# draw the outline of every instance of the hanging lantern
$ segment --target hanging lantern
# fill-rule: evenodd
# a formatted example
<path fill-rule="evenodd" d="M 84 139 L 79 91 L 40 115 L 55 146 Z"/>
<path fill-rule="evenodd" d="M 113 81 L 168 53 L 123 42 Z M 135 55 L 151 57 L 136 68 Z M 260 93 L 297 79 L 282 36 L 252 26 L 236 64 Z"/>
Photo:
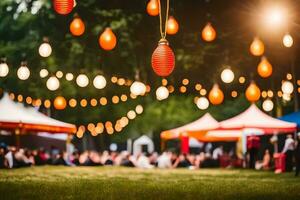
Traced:
<path fill-rule="evenodd" d="M 293 43 L 293 39 L 291 35 L 287 33 L 287 34 L 284 35 L 283 40 L 283 45 L 288 48 L 292 47 Z"/>
<path fill-rule="evenodd" d="M 155 16 L 159 15 L 159 5 L 158 0 L 149 0 L 148 4 L 147 5 L 147 13 L 151 16 Z"/>
<path fill-rule="evenodd" d="M 102 89 L 105 88 L 105 87 L 107 83 L 105 77 L 101 75 L 98 75 L 94 78 L 93 83 L 94 87 L 98 89 Z"/>
<path fill-rule="evenodd" d="M 71 31 L 72 35 L 77 36 L 81 36 L 85 31 L 85 25 L 81 18 L 77 17 L 75 17 L 72 21 L 70 25 L 70 33 Z"/>
<path fill-rule="evenodd" d="M 23 63 L 22 63 L 20 67 L 17 71 L 17 75 L 20 80 L 26 80 L 28 79 L 30 75 L 30 71 L 28 67 Z"/>
<path fill-rule="evenodd" d="M 207 98 L 205 97 L 201 97 L 197 100 L 196 104 L 198 108 L 202 110 L 206 110 L 209 106 L 209 102 Z"/>
<path fill-rule="evenodd" d="M 271 101 L 273 100 L 267 99 L 263 102 L 262 106 L 263 110 L 267 112 L 268 112 L 272 111 L 274 107 L 274 103 Z"/>
<path fill-rule="evenodd" d="M 154 71 L 158 76 L 165 77 L 169 76 L 173 71 L 175 66 L 175 56 L 172 50 L 169 46 L 169 44 L 167 40 L 165 39 L 161 39 L 159 42 L 158 46 L 155 50 L 152 55 L 152 67 Z"/>
<path fill-rule="evenodd" d="M 272 75 L 272 66 L 269 61 L 268 61 L 266 57 L 262 57 L 261 61 L 258 66 L 257 71 L 260 76 L 264 78 L 266 78 Z"/>
<path fill-rule="evenodd" d="M 282 84 L 281 88 L 283 93 L 285 94 L 289 94 L 289 95 L 293 93 L 294 89 L 293 83 L 290 81 L 284 81 Z"/>
<path fill-rule="evenodd" d="M 101 48 L 107 51 L 109 51 L 115 48 L 116 44 L 117 44 L 117 40 L 115 35 L 112 31 L 111 28 L 106 28 L 104 32 L 100 35 L 99 40 L 99 44 Z"/>
<path fill-rule="evenodd" d="M 66 99 L 64 97 L 60 96 L 59 96 L 55 98 L 53 104 L 55 108 L 55 109 L 60 110 L 62 110 L 66 108 L 67 104 Z"/>
<path fill-rule="evenodd" d="M 214 84 L 214 85 L 210 92 L 209 93 L 209 98 L 210 102 L 214 105 L 218 105 L 222 103 L 224 99 L 224 95 L 222 91 L 219 87 L 218 84 Z"/>
<path fill-rule="evenodd" d="M 130 88 L 130 92 L 135 95 L 137 96 L 140 95 L 144 95 L 146 92 L 146 88 L 145 84 L 139 81 L 135 81 L 131 86 Z"/>
<path fill-rule="evenodd" d="M 6 77 L 8 75 L 9 71 L 9 67 L 8 67 L 7 63 L 3 62 L 4 63 L 0 63 L 0 77 Z"/>
<path fill-rule="evenodd" d="M 81 74 L 77 76 L 79 77 L 76 78 L 76 82 L 79 87 L 85 87 L 89 84 L 89 80 L 87 76 L 85 74 Z"/>
<path fill-rule="evenodd" d="M 228 68 L 226 69 L 224 69 L 221 74 L 221 78 L 224 83 L 231 83 L 234 79 L 234 74 L 232 70 Z"/>
<path fill-rule="evenodd" d="M 212 23 L 207 23 L 205 27 L 203 28 L 202 33 L 202 39 L 207 42 L 213 42 L 211 41 L 215 40 L 216 36 L 216 32 L 212 25 L 210 24 Z"/>
<path fill-rule="evenodd" d="M 73 10 L 74 6 L 74 0 L 53 0 L 53 3 L 54 9 L 58 14 L 65 15 L 69 14 Z"/>
<path fill-rule="evenodd" d="M 162 100 L 167 99 L 169 95 L 169 93 L 168 89 L 164 86 L 159 86 L 161 87 L 157 88 L 156 92 L 156 96 L 157 100 L 161 101 Z"/>
<path fill-rule="evenodd" d="M 60 87 L 60 83 L 57 77 L 53 76 L 49 78 L 46 83 L 47 88 L 51 91 L 55 91 L 56 90 Z"/>
<path fill-rule="evenodd" d="M 257 37 L 256 36 L 250 46 L 250 51 L 252 55 L 257 56 L 262 56 L 264 54 L 265 46 L 264 48 L 264 43 Z"/>
<path fill-rule="evenodd" d="M 245 93 L 247 100 L 251 102 L 255 102 L 259 100 L 261 93 L 259 88 L 253 81 L 248 87 L 246 90 L 246 93 Z"/>
<path fill-rule="evenodd" d="M 179 25 L 175 18 L 172 16 L 170 16 L 167 22 L 167 34 L 172 35 L 176 34 L 177 33 L 179 29 Z"/>

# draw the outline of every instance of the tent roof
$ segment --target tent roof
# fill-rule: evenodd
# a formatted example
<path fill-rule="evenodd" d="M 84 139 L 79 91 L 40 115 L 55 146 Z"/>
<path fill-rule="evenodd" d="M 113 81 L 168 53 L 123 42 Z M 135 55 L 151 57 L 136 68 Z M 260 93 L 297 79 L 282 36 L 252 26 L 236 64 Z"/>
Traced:
<path fill-rule="evenodd" d="M 191 132 L 204 131 L 211 130 L 215 129 L 219 127 L 219 123 L 208 113 L 205 114 L 205 115 L 195 121 L 192 122 L 180 127 L 174 129 L 163 131 L 161 134 L 161 138 L 164 139 L 168 140 L 169 139 L 175 139 L 180 137 L 180 134 L 185 133 Z"/>
<path fill-rule="evenodd" d="M 284 121 L 274 118 L 271 117 L 263 112 L 254 104 L 252 104 L 249 108 L 240 114 L 232 118 L 220 122 L 220 129 L 236 129 L 253 128 L 262 129 L 266 134 L 270 133 L 279 132 L 292 132 L 296 130 L 296 125 L 297 124 Z"/>
<path fill-rule="evenodd" d="M 290 122 L 293 122 L 297 124 L 299 128 L 300 126 L 300 112 L 296 112 L 280 117 L 279 119 Z"/>
<path fill-rule="evenodd" d="M 41 131 L 57 133 L 72 133 L 76 131 L 75 125 L 62 122 L 51 118 L 39 112 L 35 109 L 31 107 L 26 108 L 23 104 L 14 102 L 9 98 L 8 94 L 5 93 L 3 97 L 0 101 L 0 128 L 5 129 L 16 129 L 18 128 L 22 130 L 33 131 Z"/>

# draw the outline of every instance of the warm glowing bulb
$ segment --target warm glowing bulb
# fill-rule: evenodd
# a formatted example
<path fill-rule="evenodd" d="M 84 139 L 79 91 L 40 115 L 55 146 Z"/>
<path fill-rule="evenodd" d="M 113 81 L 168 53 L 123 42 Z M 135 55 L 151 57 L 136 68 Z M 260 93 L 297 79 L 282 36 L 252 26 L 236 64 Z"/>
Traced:
<path fill-rule="evenodd" d="M 105 87 L 107 83 L 105 77 L 101 75 L 98 75 L 94 78 L 93 83 L 94 87 L 98 89 L 102 89 L 105 88 Z"/>
<path fill-rule="evenodd" d="M 7 64 L 5 63 L 0 63 L 0 77 L 6 77 L 7 76 L 9 72 L 9 68 Z"/>
<path fill-rule="evenodd" d="M 283 45 L 288 48 L 292 47 L 293 43 L 293 39 L 291 35 L 289 34 L 285 34 L 283 38 Z"/>
<path fill-rule="evenodd" d="M 43 78 L 47 77 L 49 74 L 48 70 L 46 69 L 41 69 L 40 72 L 40 77 Z"/>
<path fill-rule="evenodd" d="M 26 66 L 21 66 L 17 71 L 17 75 L 20 80 L 26 80 L 28 79 L 30 75 L 30 71 L 28 67 Z"/>
<path fill-rule="evenodd" d="M 47 42 L 45 42 L 41 44 L 39 48 L 39 52 L 40 56 L 44 57 L 48 57 L 50 56 L 52 52 L 52 48 L 50 44 Z"/>
<path fill-rule="evenodd" d="M 131 86 L 130 89 L 131 93 L 137 96 L 140 95 L 144 95 L 146 92 L 146 88 L 145 84 L 139 81 L 135 81 Z"/>
<path fill-rule="evenodd" d="M 60 83 L 58 79 L 54 76 L 53 76 L 49 78 L 46 83 L 47 88 L 51 91 L 55 91 L 56 90 L 60 87 Z"/>
<path fill-rule="evenodd" d="M 71 73 L 67 73 L 65 77 L 67 81 L 72 81 L 74 79 L 74 75 Z"/>
<path fill-rule="evenodd" d="M 176 34 L 177 33 L 179 29 L 179 25 L 175 18 L 172 16 L 170 16 L 167 22 L 167 34 L 172 35 Z"/>
<path fill-rule="evenodd" d="M 89 80 L 87 76 L 85 74 L 81 74 L 77 76 L 79 77 L 76 78 L 76 82 L 79 87 L 85 87 L 89 84 Z"/>
<path fill-rule="evenodd" d="M 263 102 L 262 106 L 264 110 L 264 111 L 269 112 L 273 110 L 274 104 L 270 99 L 268 99 Z"/>
<path fill-rule="evenodd" d="M 156 94 L 157 100 L 161 100 L 160 101 L 168 98 L 169 94 L 169 93 L 168 89 L 164 86 L 160 86 L 156 91 Z"/>
<path fill-rule="evenodd" d="M 221 74 L 221 78 L 224 83 L 231 83 L 234 79 L 234 74 L 232 70 L 230 69 L 224 69 Z"/>
<path fill-rule="evenodd" d="M 288 94 L 292 94 L 292 93 L 294 89 L 293 83 L 289 81 L 284 81 L 282 84 L 281 88 L 283 93 Z"/>
<path fill-rule="evenodd" d="M 207 98 L 205 97 L 200 97 L 196 102 L 197 106 L 199 109 L 204 110 L 208 108 L 209 106 L 209 102 Z"/>
<path fill-rule="evenodd" d="M 211 42 L 211 41 L 215 40 L 216 36 L 216 32 L 215 30 L 211 24 L 212 23 L 207 23 L 203 30 L 202 31 L 202 39 L 207 42 Z"/>
<path fill-rule="evenodd" d="M 254 37 L 254 39 L 250 46 L 250 51 L 252 55 L 257 56 L 262 56 L 264 52 L 265 49 L 264 44 L 260 39 L 256 37 L 255 39 Z"/>

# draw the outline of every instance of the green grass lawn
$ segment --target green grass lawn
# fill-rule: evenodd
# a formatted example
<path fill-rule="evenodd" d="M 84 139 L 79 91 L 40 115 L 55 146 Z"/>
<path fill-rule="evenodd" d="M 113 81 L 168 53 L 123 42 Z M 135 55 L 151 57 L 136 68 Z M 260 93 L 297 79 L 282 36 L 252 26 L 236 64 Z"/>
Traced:
<path fill-rule="evenodd" d="M 300 199 L 300 178 L 296 178 L 290 173 L 276 175 L 272 172 L 260 172 L 244 170 L 223 170 L 219 169 L 181 170 L 157 170 L 159 169 L 147 170 L 133 169 L 114 167 L 63 167 L 48 166 L 44 167 L 37 167 L 9 170 L 0 170 L 0 200 L 11 199 L 146 199 L 210 199 L 214 200 L 221 199 L 255 199 L 259 200 L 268 199 L 278 199 L 283 200 Z"/>

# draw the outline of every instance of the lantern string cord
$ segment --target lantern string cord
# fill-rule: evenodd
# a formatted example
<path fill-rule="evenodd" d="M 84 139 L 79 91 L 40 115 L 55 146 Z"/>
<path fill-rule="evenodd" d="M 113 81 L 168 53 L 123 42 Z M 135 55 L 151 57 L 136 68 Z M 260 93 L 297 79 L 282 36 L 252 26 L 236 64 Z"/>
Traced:
<path fill-rule="evenodd" d="M 166 17 L 164 27 L 164 31 L 163 29 L 162 14 L 161 9 L 162 11 L 161 6 L 161 0 L 158 0 L 159 8 L 159 12 L 160 26 L 160 30 L 161 38 L 165 39 L 166 38 L 167 30 L 167 25 L 169 13 L 169 0 L 167 0 L 166 11 Z"/>

